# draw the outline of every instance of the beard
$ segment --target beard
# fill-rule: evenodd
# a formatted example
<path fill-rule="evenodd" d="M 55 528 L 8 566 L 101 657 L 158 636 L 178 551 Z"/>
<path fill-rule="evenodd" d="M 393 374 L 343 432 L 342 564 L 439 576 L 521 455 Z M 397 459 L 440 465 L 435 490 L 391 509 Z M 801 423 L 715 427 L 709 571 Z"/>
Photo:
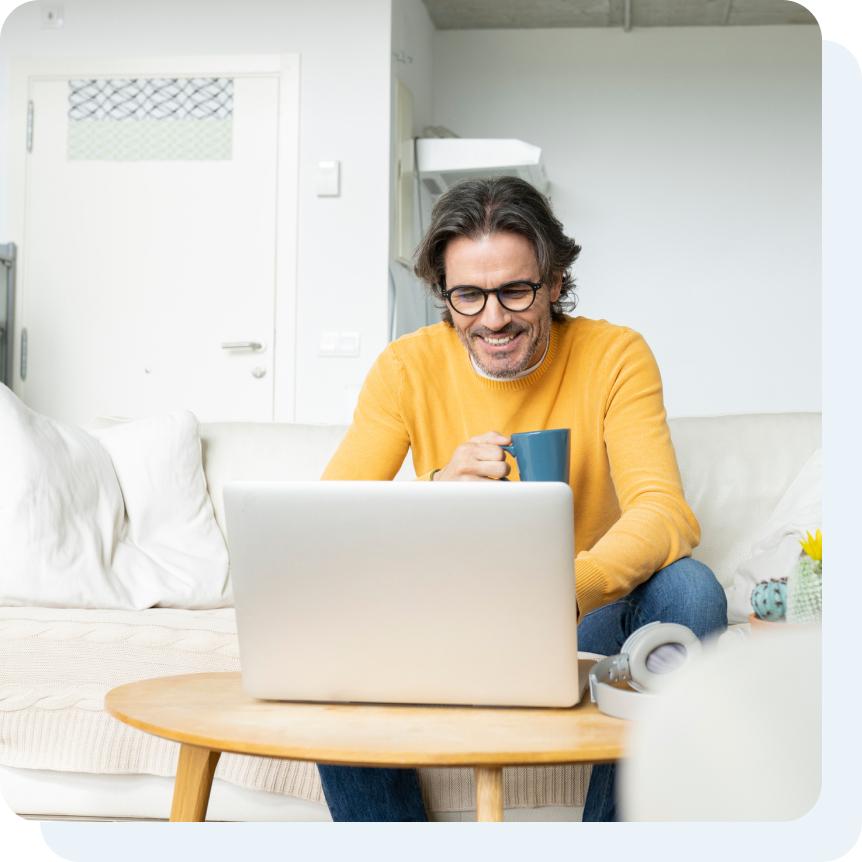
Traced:
<path fill-rule="evenodd" d="M 525 371 L 536 361 L 534 357 L 541 352 L 548 341 L 550 329 L 550 321 L 546 321 L 535 327 L 511 324 L 501 330 L 493 332 L 481 329 L 466 333 L 455 327 L 459 338 L 477 367 L 484 373 L 492 377 L 503 380 L 513 378 Z M 515 337 L 519 334 L 528 346 L 519 345 L 511 355 L 500 354 L 496 357 L 488 357 L 481 352 L 481 347 L 476 347 L 476 342 L 481 340 L 481 335 L 499 338 L 509 336 Z"/>

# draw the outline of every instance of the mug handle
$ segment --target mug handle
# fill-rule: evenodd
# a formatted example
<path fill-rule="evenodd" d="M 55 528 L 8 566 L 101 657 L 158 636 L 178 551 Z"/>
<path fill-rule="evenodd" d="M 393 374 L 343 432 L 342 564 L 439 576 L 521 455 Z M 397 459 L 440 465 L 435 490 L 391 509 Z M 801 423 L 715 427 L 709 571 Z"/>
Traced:
<path fill-rule="evenodd" d="M 506 445 L 500 446 L 503 450 L 517 460 L 512 444 L 508 444 L 510 445 Z M 507 477 L 503 477 L 498 481 L 504 481 L 506 482 L 511 481 Z"/>

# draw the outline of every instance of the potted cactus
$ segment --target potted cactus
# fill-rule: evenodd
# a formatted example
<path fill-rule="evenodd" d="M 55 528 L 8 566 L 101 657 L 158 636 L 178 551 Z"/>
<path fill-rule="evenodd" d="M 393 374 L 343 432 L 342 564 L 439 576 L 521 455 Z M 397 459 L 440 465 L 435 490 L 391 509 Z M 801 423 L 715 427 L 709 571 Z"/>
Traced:
<path fill-rule="evenodd" d="M 820 623 L 822 604 L 822 534 L 819 528 L 813 537 L 809 531 L 800 543 L 802 549 L 798 562 L 788 577 L 759 582 L 752 591 L 751 600 L 753 611 L 749 618 L 753 627 L 767 626 L 774 623 L 796 624 Z"/>
<path fill-rule="evenodd" d="M 818 528 L 813 538 L 809 532 L 801 543 L 803 550 L 798 563 L 788 580 L 788 599 L 786 619 L 790 624 L 820 623 L 822 608 L 822 534 Z"/>
<path fill-rule="evenodd" d="M 787 587 L 788 577 L 773 579 L 759 582 L 752 591 L 751 598 L 752 607 L 754 612 L 753 616 L 758 620 L 770 622 L 778 622 L 786 620 L 787 596 Z"/>

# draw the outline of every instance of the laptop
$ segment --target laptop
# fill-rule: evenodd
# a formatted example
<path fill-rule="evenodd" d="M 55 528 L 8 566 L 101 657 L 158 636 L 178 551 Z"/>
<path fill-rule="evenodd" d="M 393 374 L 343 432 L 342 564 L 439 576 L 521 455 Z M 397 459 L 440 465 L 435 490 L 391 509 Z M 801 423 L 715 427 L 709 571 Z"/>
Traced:
<path fill-rule="evenodd" d="M 232 482 L 223 491 L 244 690 L 256 698 L 277 700 L 501 706 L 568 707 L 578 702 L 587 684 L 588 659 L 578 663 L 577 644 L 572 493 L 564 483 L 314 481 L 310 482 Z"/>

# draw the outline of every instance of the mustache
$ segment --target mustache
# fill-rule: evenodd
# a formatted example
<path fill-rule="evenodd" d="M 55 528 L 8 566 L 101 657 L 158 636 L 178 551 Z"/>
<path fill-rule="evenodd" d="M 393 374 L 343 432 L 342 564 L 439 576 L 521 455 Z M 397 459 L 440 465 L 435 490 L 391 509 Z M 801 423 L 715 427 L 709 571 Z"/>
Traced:
<path fill-rule="evenodd" d="M 526 331 L 526 328 L 513 326 L 510 325 L 500 330 L 477 329 L 471 332 L 471 337 L 484 337 L 499 338 L 509 336 L 513 337 L 521 333 Z"/>

